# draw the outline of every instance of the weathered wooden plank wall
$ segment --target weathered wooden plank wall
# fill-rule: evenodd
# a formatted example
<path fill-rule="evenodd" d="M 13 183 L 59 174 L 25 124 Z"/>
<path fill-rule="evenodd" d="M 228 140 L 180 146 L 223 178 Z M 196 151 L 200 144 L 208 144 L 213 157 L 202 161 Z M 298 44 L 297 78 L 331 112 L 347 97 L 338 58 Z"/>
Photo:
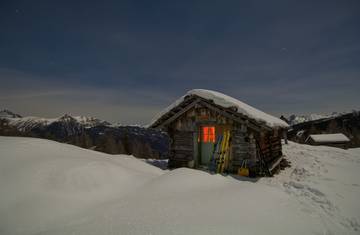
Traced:
<path fill-rule="evenodd" d="M 170 168 L 177 167 L 188 167 L 189 162 L 193 160 L 194 154 L 193 156 L 194 148 L 193 131 L 174 131 L 172 137 L 171 148 L 170 153 L 169 166 Z"/>
<path fill-rule="evenodd" d="M 233 128 L 231 136 L 231 160 L 229 170 L 231 172 L 237 172 L 238 168 L 240 168 L 245 160 L 249 165 L 254 165 L 257 160 L 257 153 L 256 140 L 254 136 L 246 126 L 242 125 L 240 127 L 236 126 Z"/>
<path fill-rule="evenodd" d="M 268 163 L 282 155 L 282 152 L 281 137 L 274 132 L 269 132 L 261 136 L 260 141 L 260 145 L 261 151 L 264 157 L 264 160 Z"/>

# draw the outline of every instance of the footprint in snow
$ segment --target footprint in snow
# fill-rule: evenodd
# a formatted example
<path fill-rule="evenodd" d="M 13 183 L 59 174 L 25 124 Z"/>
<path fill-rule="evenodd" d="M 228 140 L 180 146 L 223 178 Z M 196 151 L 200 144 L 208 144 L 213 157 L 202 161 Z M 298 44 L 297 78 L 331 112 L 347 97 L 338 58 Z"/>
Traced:
<path fill-rule="evenodd" d="M 345 218 L 343 222 L 340 223 L 344 226 L 344 227 L 353 229 L 355 231 L 360 231 L 360 225 L 358 221 L 354 218 Z"/>
<path fill-rule="evenodd" d="M 298 182 L 291 181 L 289 182 L 282 183 L 285 188 L 285 191 L 290 194 L 296 195 L 299 200 L 306 203 L 310 203 L 311 205 L 315 205 L 321 208 L 328 214 L 332 216 L 333 214 L 337 209 L 327 198 L 325 194 L 318 189 L 309 186 Z"/>

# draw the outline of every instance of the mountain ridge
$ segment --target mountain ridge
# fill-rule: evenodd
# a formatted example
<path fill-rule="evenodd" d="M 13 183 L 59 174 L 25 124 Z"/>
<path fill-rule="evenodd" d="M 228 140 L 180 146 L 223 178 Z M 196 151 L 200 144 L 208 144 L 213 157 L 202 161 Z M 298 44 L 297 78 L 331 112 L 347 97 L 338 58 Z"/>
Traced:
<path fill-rule="evenodd" d="M 168 150 L 168 138 L 166 134 L 156 130 L 138 126 L 130 126 L 116 125 L 109 122 L 92 117 L 82 116 L 73 116 L 69 114 L 65 114 L 57 118 L 46 118 L 27 116 L 29 117 L 23 117 L 8 110 L 0 112 L 0 135 L 9 136 L 21 136 L 42 138 L 54 140 L 60 142 L 72 144 L 81 147 L 112 154 L 130 154 L 140 158 L 152 158 L 156 159 L 165 158 Z"/>

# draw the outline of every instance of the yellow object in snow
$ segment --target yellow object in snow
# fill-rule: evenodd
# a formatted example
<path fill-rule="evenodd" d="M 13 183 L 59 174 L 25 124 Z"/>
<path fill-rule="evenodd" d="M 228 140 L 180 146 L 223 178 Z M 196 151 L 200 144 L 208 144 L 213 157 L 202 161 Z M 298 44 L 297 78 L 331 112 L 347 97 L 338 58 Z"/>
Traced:
<path fill-rule="evenodd" d="M 238 175 L 243 176 L 244 176 L 248 177 L 249 175 L 249 170 L 246 165 L 246 161 L 248 160 L 244 160 L 241 167 L 238 169 Z"/>

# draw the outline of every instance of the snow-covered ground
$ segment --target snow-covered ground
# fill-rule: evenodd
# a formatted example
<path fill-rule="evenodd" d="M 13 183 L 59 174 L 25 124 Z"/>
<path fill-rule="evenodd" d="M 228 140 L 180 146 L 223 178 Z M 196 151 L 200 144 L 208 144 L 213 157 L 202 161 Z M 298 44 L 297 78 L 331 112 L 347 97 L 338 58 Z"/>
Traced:
<path fill-rule="evenodd" d="M 0 234 L 360 234 L 360 205 L 358 201 L 360 197 L 360 149 L 343 150 L 334 148 L 309 146 L 292 143 L 284 147 L 284 151 L 293 166 L 288 168 L 272 178 L 263 178 L 256 180 L 232 176 L 211 175 L 205 172 L 182 168 L 171 171 L 165 171 L 127 155 L 109 155 L 47 140 L 13 137 L 0 137 Z"/>

